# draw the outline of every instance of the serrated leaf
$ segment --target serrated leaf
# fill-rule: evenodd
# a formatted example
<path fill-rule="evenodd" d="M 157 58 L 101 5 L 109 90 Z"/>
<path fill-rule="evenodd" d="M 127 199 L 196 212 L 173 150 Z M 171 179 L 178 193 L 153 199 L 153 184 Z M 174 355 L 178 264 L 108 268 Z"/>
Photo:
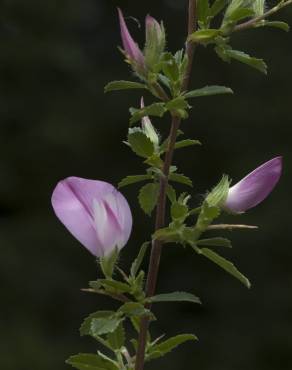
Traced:
<path fill-rule="evenodd" d="M 112 91 L 124 90 L 131 89 L 147 89 L 147 86 L 143 84 L 135 82 L 129 81 L 121 80 L 119 81 L 113 81 L 107 84 L 104 89 L 105 93 Z"/>
<path fill-rule="evenodd" d="M 139 193 L 139 203 L 141 207 L 146 214 L 150 216 L 157 203 L 158 198 L 159 194 L 159 184 L 157 183 L 149 183 L 142 187 Z"/>
<path fill-rule="evenodd" d="M 124 326 L 122 322 L 120 322 L 115 331 L 107 335 L 107 340 L 109 343 L 112 349 L 117 350 L 124 346 L 125 342 L 125 331 Z"/>
<path fill-rule="evenodd" d="M 114 311 L 98 311 L 89 315 L 83 322 L 80 328 L 80 334 L 81 336 L 90 335 L 90 333 L 91 323 L 93 319 L 107 318 L 112 316 L 114 315 Z"/>
<path fill-rule="evenodd" d="M 98 337 L 105 334 L 112 333 L 116 330 L 123 319 L 112 316 L 113 317 L 103 318 L 95 318 L 91 320 L 90 330 L 90 334 L 94 337 Z"/>
<path fill-rule="evenodd" d="M 186 342 L 191 340 L 195 341 L 199 339 L 195 335 L 189 334 L 182 334 L 168 339 L 162 342 L 151 347 L 148 353 L 147 360 L 151 360 L 164 356 L 165 354 L 170 352 L 177 347 L 182 344 Z"/>
<path fill-rule="evenodd" d="M 148 158 L 152 156 L 154 153 L 154 145 L 144 132 L 138 131 L 130 131 L 128 137 L 128 142 L 132 150 L 139 156 L 144 158 Z"/>
<path fill-rule="evenodd" d="M 225 19 L 224 24 L 227 20 L 227 22 L 232 22 L 236 23 L 239 21 L 248 17 L 254 16 L 254 10 L 253 10 L 249 8 L 237 8 Z"/>
<path fill-rule="evenodd" d="M 248 279 L 236 268 L 234 264 L 229 261 L 213 251 L 207 248 L 204 248 L 200 249 L 196 252 L 204 256 L 219 266 L 227 272 L 236 278 L 248 288 L 252 287 Z"/>
<path fill-rule="evenodd" d="M 80 354 L 72 356 L 66 361 L 66 363 L 79 370 L 118 370 L 118 367 L 113 364 L 112 362 L 108 361 L 107 361 L 103 358 L 97 355 L 93 354 L 80 353 Z"/>
<path fill-rule="evenodd" d="M 188 37 L 188 40 L 194 42 L 199 42 L 203 43 L 212 41 L 213 40 L 218 36 L 219 36 L 221 31 L 218 29 L 208 29 L 204 30 L 200 30 L 193 33 Z"/>
<path fill-rule="evenodd" d="M 232 248 L 232 246 L 230 240 L 225 238 L 219 237 L 214 237 L 216 238 L 211 238 L 198 240 L 196 244 L 199 246 L 207 246 L 211 247 L 216 246 L 214 247 L 220 246 L 218 247 L 224 246 L 222 247 Z"/>
<path fill-rule="evenodd" d="M 147 299 L 150 303 L 167 302 L 189 302 L 201 304 L 201 302 L 199 298 L 194 295 L 190 293 L 184 292 L 173 292 L 171 293 L 161 294 L 153 296 Z"/>
<path fill-rule="evenodd" d="M 131 109 L 132 116 L 130 120 L 130 124 L 132 124 L 136 122 L 141 120 L 143 117 L 148 116 L 153 116 L 162 117 L 166 111 L 167 111 L 165 107 L 165 103 L 154 103 L 150 105 L 141 109 Z"/>
<path fill-rule="evenodd" d="M 200 141 L 199 140 L 185 139 L 187 140 L 183 140 L 176 142 L 175 147 L 175 149 L 179 149 L 190 146 L 197 145 L 202 145 Z"/>
<path fill-rule="evenodd" d="M 141 247 L 137 257 L 132 264 L 130 271 L 131 275 L 135 277 L 137 273 L 138 272 L 144 258 L 146 252 L 149 245 L 149 242 L 144 242 Z"/>
<path fill-rule="evenodd" d="M 207 0 L 198 0 L 197 5 L 197 12 L 198 20 L 201 22 L 206 23 L 208 15 L 209 15 L 209 1 Z"/>
<path fill-rule="evenodd" d="M 223 94 L 233 94 L 232 88 L 231 90 L 230 88 L 223 86 L 219 86 L 213 85 L 215 86 L 207 86 L 199 89 L 193 90 L 185 94 L 185 97 L 188 98 L 202 97 L 207 96 Z"/>
<path fill-rule="evenodd" d="M 188 103 L 187 102 L 184 97 L 180 96 L 166 103 L 166 108 L 169 110 L 176 110 L 185 109 L 189 107 Z"/>
<path fill-rule="evenodd" d="M 174 188 L 169 184 L 167 186 L 167 195 L 171 203 L 175 202 L 176 200 L 176 192 Z"/>
<path fill-rule="evenodd" d="M 154 316 L 150 310 L 145 308 L 143 305 L 143 304 L 136 302 L 126 302 L 126 303 L 122 305 L 119 309 L 119 312 L 121 312 L 126 315 L 130 317 L 137 317 L 144 316 L 146 315 L 151 317 L 154 318 Z"/>
<path fill-rule="evenodd" d="M 128 176 L 121 180 L 118 185 L 119 188 L 130 185 L 136 183 L 141 182 L 147 180 L 152 180 L 153 178 L 153 176 L 151 175 L 130 175 L 132 176 Z"/>
<path fill-rule="evenodd" d="M 169 180 L 172 181 L 180 183 L 187 185 L 191 187 L 193 186 L 191 179 L 186 176 L 182 174 L 173 173 L 169 175 Z"/>
<path fill-rule="evenodd" d="M 128 284 L 118 281 L 111 279 L 98 279 L 99 283 L 107 290 L 111 291 L 114 290 L 115 292 L 122 293 L 129 293 L 131 292 L 131 288 Z"/>
<path fill-rule="evenodd" d="M 180 220 L 183 222 L 187 216 L 188 214 L 188 207 L 185 205 L 178 202 L 174 202 L 171 206 L 171 216 L 173 220 Z"/>
<path fill-rule="evenodd" d="M 260 71 L 265 74 L 267 74 L 267 66 L 263 59 L 260 59 L 252 57 L 244 52 L 231 49 L 226 49 L 224 52 L 226 56 L 232 59 L 234 59 L 240 62 L 248 65 Z"/>
<path fill-rule="evenodd" d="M 285 22 L 279 21 L 266 21 L 262 24 L 265 26 L 271 27 L 278 28 L 286 32 L 289 32 L 290 28 L 289 24 Z"/>

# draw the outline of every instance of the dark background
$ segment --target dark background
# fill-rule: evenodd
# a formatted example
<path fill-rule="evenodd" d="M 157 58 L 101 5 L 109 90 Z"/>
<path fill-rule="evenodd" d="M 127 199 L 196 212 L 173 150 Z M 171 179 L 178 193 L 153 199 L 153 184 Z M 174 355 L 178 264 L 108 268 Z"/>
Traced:
<path fill-rule="evenodd" d="M 141 20 L 149 12 L 158 19 L 163 19 L 167 29 L 170 50 L 174 51 L 182 47 L 184 41 L 186 1 L 170 0 L 127 1 L 83 0 L 1 0 L 0 7 L 0 241 L 1 323 L 0 368 L 4 370 L 61 370 L 69 368 L 63 362 L 69 355 L 82 351 L 95 351 L 97 345 L 89 338 L 79 338 L 78 328 L 83 318 L 90 312 L 112 306 L 112 301 L 80 292 L 97 274 L 96 261 L 65 229 L 54 216 L 50 203 L 51 192 L 59 180 L 70 175 L 109 181 L 115 184 L 127 174 L 141 173 L 143 169 L 140 163 L 121 142 L 127 136 L 128 106 L 137 106 L 140 96 L 135 92 L 103 94 L 103 87 L 110 80 L 132 78 L 116 47 L 120 42 L 115 6 L 120 5 L 125 13 Z M 199 336 L 200 342 L 187 344 L 148 368 L 218 370 L 292 370 L 292 308 L 291 187 L 292 183 L 291 120 L 291 66 L 292 62 L 291 35 L 276 29 L 260 29 L 236 34 L 233 40 L 234 47 L 264 58 L 270 67 L 268 77 L 240 63 L 225 64 L 217 58 L 211 48 L 197 50 L 192 83 L 193 88 L 209 84 L 222 84 L 234 88 L 235 95 L 196 100 L 190 118 L 182 127 L 186 134 L 203 142 L 204 146 L 187 149 L 177 154 L 175 159 L 182 172 L 193 178 L 195 186 L 193 204 L 199 202 L 202 195 L 216 183 L 224 171 L 237 180 L 263 162 L 281 153 L 284 157 L 284 171 L 280 184 L 265 203 L 237 218 L 239 222 L 260 225 L 259 231 L 232 232 L 234 250 L 222 251 L 251 279 L 253 286 L 250 292 L 237 281 L 191 251 L 176 247 L 164 247 L 158 291 L 189 290 L 200 296 L 204 303 L 200 308 L 187 303 L 157 306 L 155 311 L 161 319 L 152 326 L 157 335 L 193 332 Z M 153 228 L 152 224 L 137 206 L 137 185 L 124 190 L 135 215 L 134 230 L 130 242 L 122 253 L 121 264 L 125 269 Z M 134 21 L 128 21 L 132 31 L 142 42 L 144 28 L 138 29 Z M 292 21 L 292 13 L 291 9 L 282 11 L 278 18 Z M 168 130 L 168 119 L 157 123 L 163 133 Z M 150 96 L 145 96 L 146 102 L 151 102 Z"/>

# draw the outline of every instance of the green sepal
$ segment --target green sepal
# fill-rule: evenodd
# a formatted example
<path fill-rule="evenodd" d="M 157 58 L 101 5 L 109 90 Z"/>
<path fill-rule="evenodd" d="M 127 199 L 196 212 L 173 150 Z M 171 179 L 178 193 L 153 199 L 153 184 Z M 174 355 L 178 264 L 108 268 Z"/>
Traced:
<path fill-rule="evenodd" d="M 94 354 L 80 353 L 80 354 L 72 356 L 66 361 L 66 363 L 79 370 L 118 370 L 118 366 L 116 365 L 112 362 L 107 360 L 99 355 Z"/>
<path fill-rule="evenodd" d="M 210 10 L 209 4 L 209 0 L 198 0 L 197 5 L 197 13 L 198 21 L 206 25 L 207 24 L 207 20 Z"/>
<path fill-rule="evenodd" d="M 142 209 L 147 215 L 151 216 L 151 214 L 155 207 L 157 203 L 159 194 L 159 184 L 157 183 L 149 183 L 142 187 L 140 190 L 138 198 L 139 199 L 139 203 Z"/>
<path fill-rule="evenodd" d="M 130 108 L 130 112 L 132 116 L 130 120 L 130 125 L 134 124 L 136 122 L 140 121 L 143 117 L 148 116 L 153 116 L 162 117 L 165 113 L 167 110 L 165 107 L 165 103 L 154 103 L 141 109 Z"/>
<path fill-rule="evenodd" d="M 187 185 L 191 187 L 193 187 L 192 180 L 186 176 L 182 174 L 172 173 L 169 176 L 169 180 L 175 182 L 176 182 Z"/>
<path fill-rule="evenodd" d="M 177 347 L 182 344 L 188 341 L 195 341 L 199 339 L 194 335 L 192 334 L 181 334 L 176 336 L 175 336 L 157 344 L 153 345 L 149 350 L 146 357 L 146 361 L 148 361 L 161 357 L 170 352 Z"/>
<path fill-rule="evenodd" d="M 138 274 L 137 273 L 139 270 L 143 260 L 146 252 L 149 245 L 149 242 L 144 242 L 146 243 L 143 243 L 137 256 L 137 257 L 132 264 L 130 271 L 132 277 L 134 277 Z"/>
<path fill-rule="evenodd" d="M 206 201 L 210 207 L 222 207 L 228 195 L 230 181 L 227 175 L 223 175 L 221 180 L 220 181 L 211 191 L 206 197 Z"/>
<path fill-rule="evenodd" d="M 247 277 L 246 277 L 236 268 L 234 264 L 221 256 L 215 252 L 207 248 L 202 248 L 202 249 L 194 247 L 193 247 L 196 251 L 199 254 L 204 256 L 216 264 L 224 270 L 236 278 L 249 289 L 251 286 L 250 282 Z"/>
<path fill-rule="evenodd" d="M 184 95 L 187 98 L 191 98 L 209 96 L 213 95 L 226 94 L 233 94 L 232 88 L 231 90 L 230 88 L 223 86 L 219 86 L 213 85 L 215 86 L 208 86 L 188 92 Z"/>
<path fill-rule="evenodd" d="M 128 142 L 130 146 L 134 153 L 141 157 L 146 158 L 147 158 L 151 157 L 154 153 L 154 145 L 152 142 L 142 130 L 138 128 L 134 128 L 129 130 L 128 138 Z"/>
<path fill-rule="evenodd" d="M 147 298 L 147 302 L 151 303 L 168 302 L 189 302 L 194 303 L 201 304 L 201 302 L 199 298 L 194 295 L 190 293 L 184 292 L 174 292 L 170 293 L 160 294 Z"/>
<path fill-rule="evenodd" d="M 149 174 L 145 174 L 147 175 L 134 175 L 128 176 L 123 179 L 119 182 L 118 187 L 121 188 L 125 186 L 127 186 L 136 183 L 144 181 L 151 180 L 153 179 L 153 176 Z"/>
<path fill-rule="evenodd" d="M 197 241 L 196 244 L 199 246 L 218 247 L 216 246 L 223 247 L 232 248 L 232 246 L 230 240 L 225 238 L 219 237 L 213 237 L 215 238 L 202 239 Z"/>
<path fill-rule="evenodd" d="M 106 256 L 100 258 L 100 265 L 103 273 L 106 278 L 108 279 L 112 278 L 113 272 L 119 256 L 119 249 L 116 247 L 112 253 L 110 255 Z"/>
<path fill-rule="evenodd" d="M 109 83 L 105 86 L 104 91 L 105 93 L 113 91 L 123 90 L 132 89 L 147 89 L 147 86 L 144 84 L 139 83 L 130 81 L 121 80 L 119 81 L 113 81 Z"/>
<path fill-rule="evenodd" d="M 152 236 L 153 240 L 160 240 L 166 242 L 171 242 L 178 243 L 182 241 L 182 237 L 184 230 L 184 226 L 180 226 L 180 228 L 175 228 L 167 227 L 156 230 L 155 232 Z"/>

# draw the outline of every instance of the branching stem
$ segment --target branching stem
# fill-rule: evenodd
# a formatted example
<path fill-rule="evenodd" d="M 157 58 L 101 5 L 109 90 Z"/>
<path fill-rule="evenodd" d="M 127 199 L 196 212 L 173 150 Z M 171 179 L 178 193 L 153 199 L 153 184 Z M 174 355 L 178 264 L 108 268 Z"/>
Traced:
<path fill-rule="evenodd" d="M 165 226 L 165 219 L 166 197 L 169 173 L 174 151 L 177 134 L 181 121 L 179 117 L 173 115 L 172 120 L 168 143 L 168 148 L 165 155 L 163 170 L 164 176 L 161 177 L 160 182 L 160 187 L 159 196 L 156 213 L 155 231 Z M 158 240 L 153 241 L 146 284 L 146 294 L 148 297 L 154 295 L 156 288 L 158 274 L 162 248 L 162 242 Z M 141 321 L 136 360 L 135 365 L 135 370 L 143 370 L 145 358 L 145 350 L 147 338 L 147 332 L 149 324 L 149 318 L 145 317 Z M 192 67 L 195 48 L 194 43 L 187 42 L 186 47 L 186 51 L 188 58 L 188 64 L 182 88 L 183 91 L 186 90 L 189 84 Z M 197 0 L 189 0 L 188 17 L 188 35 L 192 34 L 196 28 L 196 8 Z"/>

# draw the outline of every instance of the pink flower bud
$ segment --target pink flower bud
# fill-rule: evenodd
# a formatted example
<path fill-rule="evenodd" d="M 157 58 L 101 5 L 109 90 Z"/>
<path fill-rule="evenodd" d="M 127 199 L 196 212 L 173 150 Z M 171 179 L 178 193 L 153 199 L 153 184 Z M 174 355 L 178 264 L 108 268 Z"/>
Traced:
<path fill-rule="evenodd" d="M 225 209 L 233 213 L 242 213 L 249 209 L 254 207 L 263 201 L 270 193 L 278 182 L 282 172 L 282 157 L 279 156 L 265 163 L 250 173 L 235 185 L 230 188 L 224 206 Z"/>
<path fill-rule="evenodd" d="M 142 52 L 130 34 L 124 19 L 123 14 L 120 8 L 118 8 L 121 35 L 124 51 L 130 62 L 134 63 L 134 70 L 135 68 L 139 72 L 143 71 L 145 67 L 145 63 L 144 56 Z"/>
<path fill-rule="evenodd" d="M 108 255 L 116 248 L 120 249 L 124 247 L 128 240 L 132 229 L 132 215 L 128 204 L 123 195 L 110 184 L 102 181 L 85 179 L 76 177 L 68 177 L 58 183 L 52 195 L 52 205 L 56 215 L 73 236 L 82 244 L 94 255 L 98 257 L 103 257 Z"/>

